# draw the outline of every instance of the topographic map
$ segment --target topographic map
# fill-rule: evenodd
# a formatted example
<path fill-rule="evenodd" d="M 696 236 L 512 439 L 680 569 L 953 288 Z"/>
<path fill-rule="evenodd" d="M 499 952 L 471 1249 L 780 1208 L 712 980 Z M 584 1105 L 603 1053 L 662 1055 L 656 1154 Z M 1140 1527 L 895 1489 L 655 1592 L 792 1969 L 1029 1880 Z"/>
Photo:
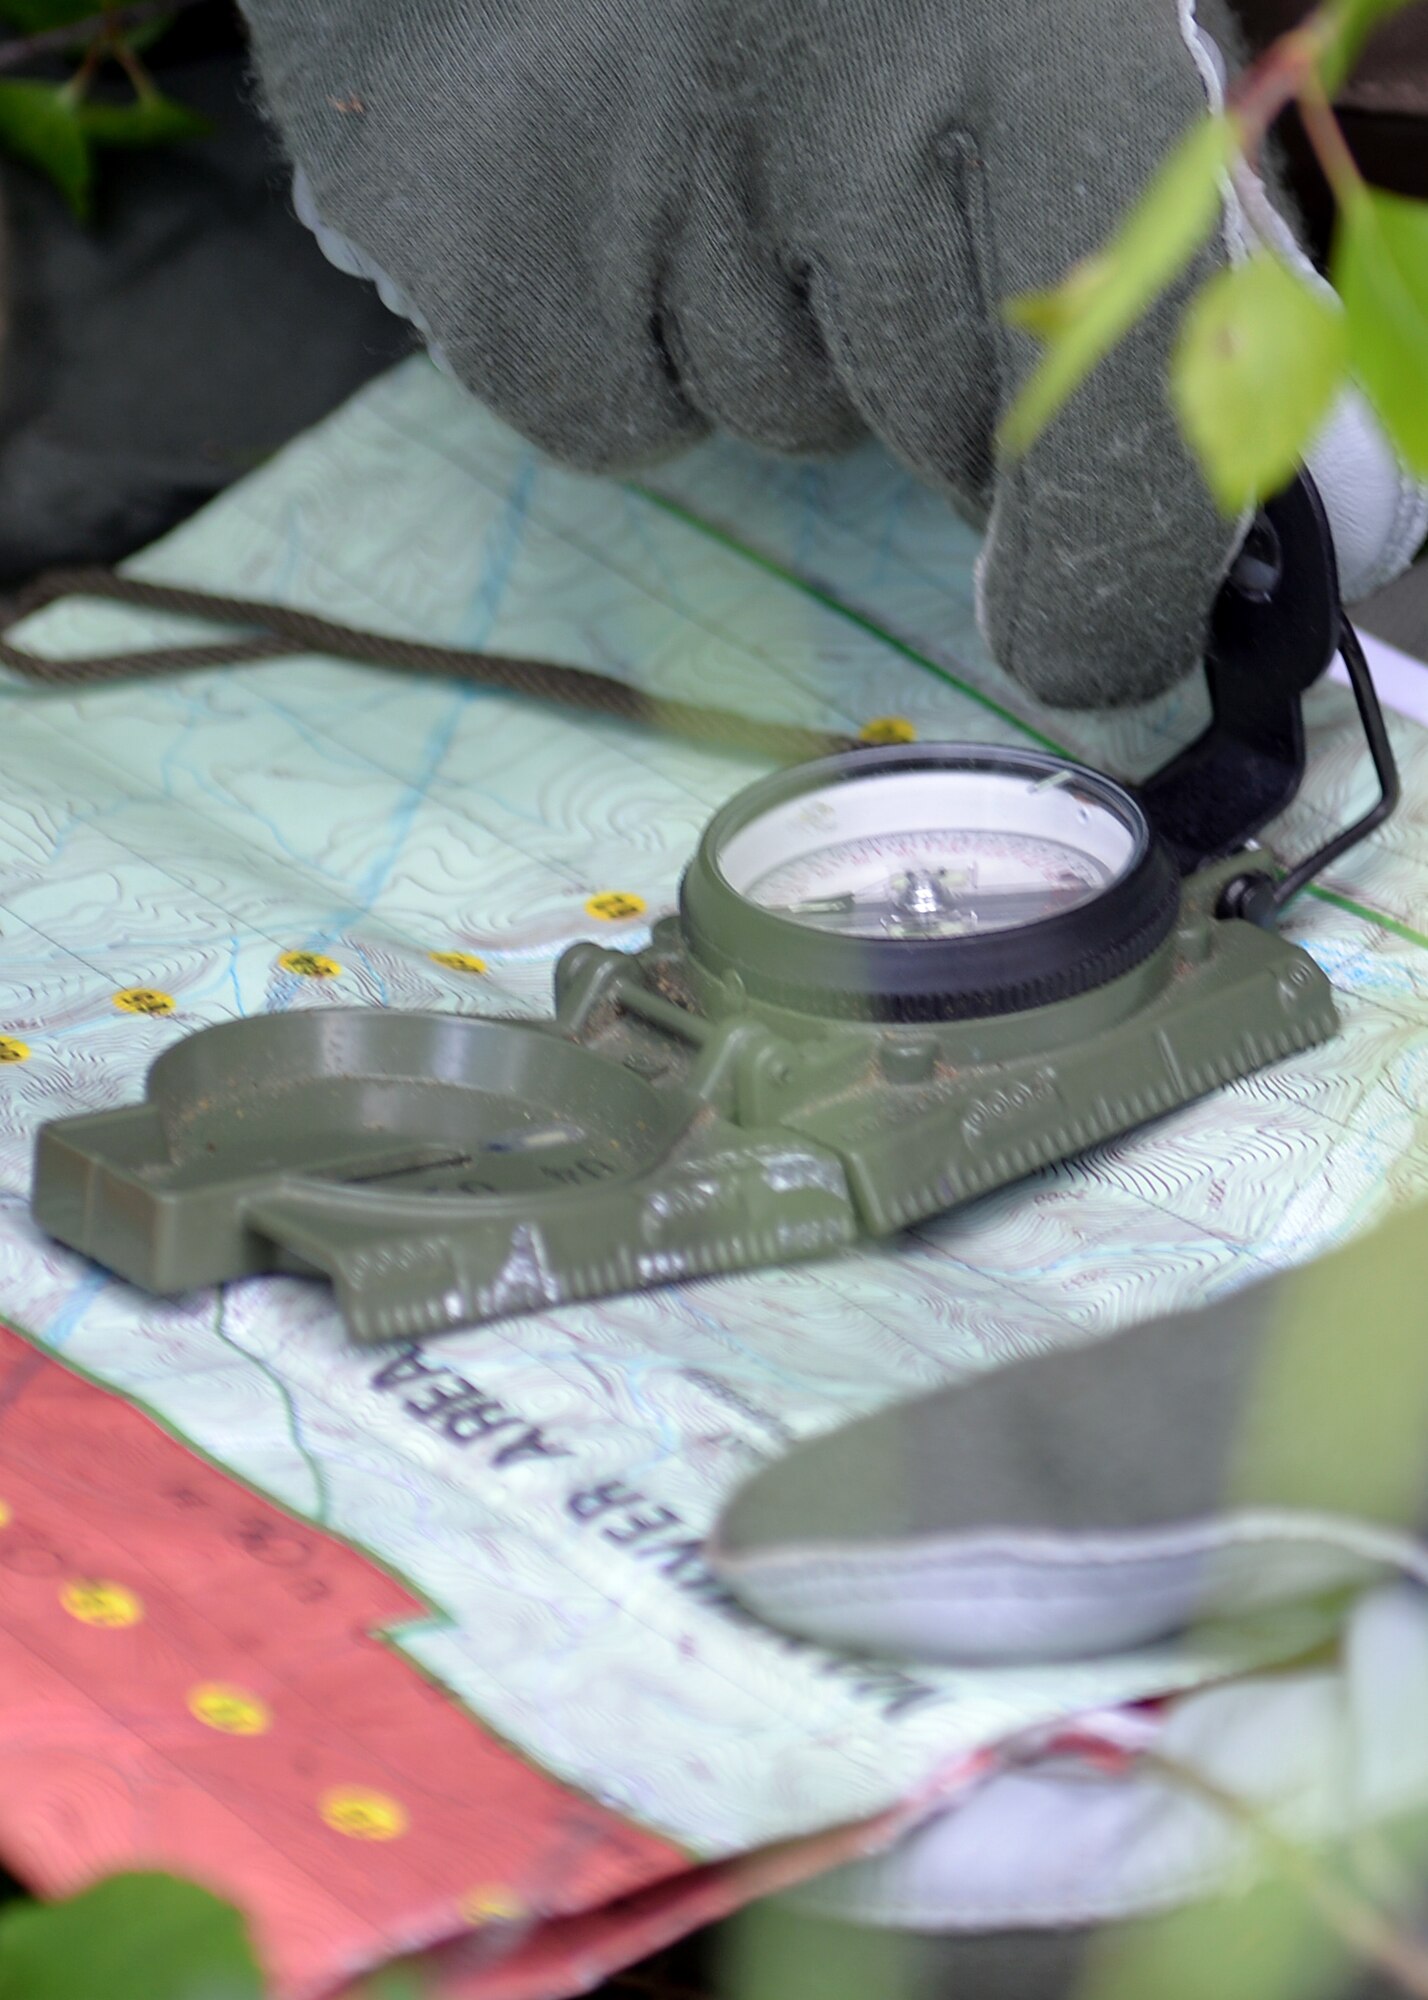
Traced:
<path fill-rule="evenodd" d="M 1414 723 L 1395 722 L 1406 803 L 1386 833 L 1298 903 L 1289 928 L 1331 974 L 1344 1019 L 1337 1041 L 890 1244 L 818 1264 L 709 1281 L 530 1316 L 416 1347 L 354 1351 L 322 1284 L 266 1278 L 164 1302 L 140 1294 L 41 1237 L 27 1214 L 33 1136 L 44 1119 L 136 1100 L 153 1057 L 195 1027 L 265 1010 L 352 1004 L 527 1014 L 546 1009 L 554 958 L 582 935 L 636 949 L 673 903 L 682 866 L 709 812 L 764 767 L 679 740 L 452 684 L 310 657 L 76 693 L 0 683 L 0 1315 L 30 1342 L 133 1402 L 246 1487 L 367 1554 L 431 1610 L 389 1628 L 388 1643 L 536 1766 L 695 1859 L 710 1861 L 882 1812 L 992 1740 L 1037 1721 L 1198 1679 L 1231 1663 L 1207 1648 L 1017 1673 L 883 1669 L 788 1645 L 729 1614 L 697 1551 L 718 1506 L 749 1472 L 791 1443 L 896 1397 L 1223 1293 L 1359 1232 L 1428 1181 L 1428 742 Z M 895 716 L 926 737 L 1050 743 L 1134 777 L 1198 725 L 1198 689 L 1106 723 L 1034 711 L 988 660 L 974 629 L 975 535 L 872 450 L 814 470 L 718 444 L 633 486 L 553 470 L 419 359 L 396 370 L 135 564 L 140 574 L 283 599 L 397 633 L 586 665 L 656 692 L 846 731 Z M 1273 842 L 1292 856 L 1368 801 L 1370 780 L 1347 693 L 1327 684 L 1311 700 L 1311 780 Z M 55 653 L 174 641 L 176 622 L 76 600 L 32 620 L 26 642 Z M 499 1422 L 447 1424 L 439 1386 L 460 1377 Z"/>

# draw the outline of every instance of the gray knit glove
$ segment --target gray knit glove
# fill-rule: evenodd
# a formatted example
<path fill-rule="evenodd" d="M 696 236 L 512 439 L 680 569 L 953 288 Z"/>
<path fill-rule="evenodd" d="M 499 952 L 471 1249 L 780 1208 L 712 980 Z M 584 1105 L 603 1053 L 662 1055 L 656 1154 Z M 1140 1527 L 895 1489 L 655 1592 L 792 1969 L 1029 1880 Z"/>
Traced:
<path fill-rule="evenodd" d="M 1206 1621 L 1255 1621 L 1262 1640 L 1290 1651 L 1342 1623 L 1339 1652 L 1198 1693 L 1178 1706 L 1157 1741 L 1160 1757 L 1303 1841 L 1332 1843 L 1368 1826 L 1428 1811 L 1428 1211 L 1419 1208 L 1337 1254 L 1204 1308 L 1006 1367 L 807 1442 L 756 1476 L 724 1514 L 713 1551 L 723 1578 L 772 1623 L 832 1645 L 944 1663 L 1072 1660 L 1169 1639 Z M 1224 1886 L 1263 1855 L 1196 1791 L 1147 1768 L 1099 1781 L 1029 1767 L 996 1779 L 883 1859 L 836 1878 L 823 1900 L 844 1914 L 947 1931 L 1086 1923 L 1133 1915 Z M 1412 1881 L 1421 1887 L 1428 1841 L 1420 1841 Z"/>
<path fill-rule="evenodd" d="M 1129 1329 L 1109 1340 L 1057 1349 L 860 1420 L 778 1459 L 741 1492 L 722 1522 L 719 1552 L 729 1580 L 766 1616 L 829 1642 L 962 1661 L 1073 1658 L 1164 1639 L 1203 1617 L 1237 1617 L 1403 1568 L 1428 1585 L 1428 1209 L 1419 1208 L 1303 1270 L 1267 1279 L 1209 1306 Z"/>
<path fill-rule="evenodd" d="M 999 660 L 1044 699 L 1080 705 L 1136 699 L 1166 686 L 1197 659 L 1209 607 L 1235 540 L 1186 457 L 1166 397 L 1166 362 L 1182 292 L 1108 360 L 1023 465 L 997 463 L 994 429 L 1037 350 L 1000 317 L 1010 295 L 1051 284 L 1102 243 L 1184 127 L 1206 110 L 1209 67 L 1187 0 L 555 0 L 246 0 L 265 91 L 297 163 L 311 217 L 339 258 L 377 274 L 468 388 L 556 457 L 590 469 L 631 467 L 719 428 L 786 452 L 830 452 L 871 430 L 919 474 L 991 525 L 983 619 Z M 1204 25 L 1228 44 L 1221 0 L 1199 0 Z"/>

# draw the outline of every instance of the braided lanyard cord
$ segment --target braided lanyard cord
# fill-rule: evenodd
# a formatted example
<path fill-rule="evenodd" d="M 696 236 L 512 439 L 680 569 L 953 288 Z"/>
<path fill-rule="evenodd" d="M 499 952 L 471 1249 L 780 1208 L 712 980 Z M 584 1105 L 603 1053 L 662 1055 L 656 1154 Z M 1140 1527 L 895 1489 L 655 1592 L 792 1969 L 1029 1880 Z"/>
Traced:
<path fill-rule="evenodd" d="M 854 747 L 855 737 L 747 717 L 730 711 L 654 696 L 588 669 L 430 643 L 357 628 L 284 604 L 138 579 L 99 567 L 47 572 L 17 594 L 3 632 L 61 597 L 88 597 L 240 628 L 229 639 L 144 650 L 53 659 L 16 646 L 0 633 L 0 665 L 43 687 L 83 687 L 305 654 L 323 654 L 363 664 L 452 679 L 670 733 L 714 747 L 791 763 Z"/>

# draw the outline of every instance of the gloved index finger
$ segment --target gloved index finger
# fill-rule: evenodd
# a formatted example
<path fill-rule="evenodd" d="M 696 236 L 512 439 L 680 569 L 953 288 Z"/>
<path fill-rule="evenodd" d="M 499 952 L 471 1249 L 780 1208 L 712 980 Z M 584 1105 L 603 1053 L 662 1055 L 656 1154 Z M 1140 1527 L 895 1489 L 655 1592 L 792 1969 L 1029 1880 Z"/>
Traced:
<path fill-rule="evenodd" d="M 1078 262 L 1100 251 L 1174 147 L 1209 113 L 1208 63 L 1190 5 L 1121 6 L 1078 0 L 1052 8 L 1022 1 L 939 12 L 924 24 L 925 63 L 888 72 L 886 25 L 861 30 L 867 84 L 856 93 L 830 80 L 816 171 L 785 138 L 814 306 L 840 381 L 867 424 L 920 475 L 991 518 L 982 576 L 983 627 L 1001 664 L 1042 700 L 1076 706 L 1116 704 L 1156 694 L 1198 661 L 1213 599 L 1242 531 L 1220 516 L 1180 436 L 1169 397 L 1169 358 L 1186 289 L 1228 254 L 1218 231 L 1183 284 L 1105 360 L 1023 459 L 998 450 L 999 425 L 1041 357 L 1037 342 L 1005 318 L 1014 297 L 1055 287 Z"/>
<path fill-rule="evenodd" d="M 1080 706 L 1117 704 L 1158 694 L 1198 662 L 1216 589 L 1243 534 L 1243 524 L 1221 516 L 1180 434 L 1169 395 L 1170 361 L 1186 298 L 1228 255 L 1219 229 L 1188 271 L 1097 367 L 1023 458 L 999 458 L 981 587 L 984 627 L 1000 663 L 1046 701 Z M 1018 65 L 1007 55 L 1004 114 L 981 137 L 1000 309 L 1011 298 L 1058 284 L 1077 262 L 1103 248 L 1171 151 L 1210 109 L 1208 61 L 1193 6 L 1121 10 L 1092 5 L 1036 12 L 1039 46 Z M 1041 359 L 1040 345 L 1028 332 L 1006 324 L 1000 337 L 1001 409 L 1005 412 Z M 1230 27 L 1213 1 L 1213 26 L 1228 40 Z"/>

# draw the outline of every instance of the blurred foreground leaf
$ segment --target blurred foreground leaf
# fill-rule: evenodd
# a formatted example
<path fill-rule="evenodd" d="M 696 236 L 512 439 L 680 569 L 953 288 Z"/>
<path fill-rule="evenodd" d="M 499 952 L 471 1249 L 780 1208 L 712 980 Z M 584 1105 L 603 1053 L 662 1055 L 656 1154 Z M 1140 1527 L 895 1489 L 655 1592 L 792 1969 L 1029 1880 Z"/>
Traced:
<path fill-rule="evenodd" d="M 801 1913 L 778 1898 L 750 1904 L 721 1926 L 722 1961 L 715 1991 L 737 1996 L 737 2000 L 911 2000 L 917 1982 L 916 1940 L 895 1930 L 836 1923 Z"/>
<path fill-rule="evenodd" d="M 1334 249 L 1333 278 L 1347 312 L 1352 367 L 1406 460 L 1416 472 L 1428 476 L 1428 272 L 1428 204 L 1363 186 L 1341 208 Z"/>
<path fill-rule="evenodd" d="M 153 146 L 201 136 L 211 129 L 209 121 L 183 104 L 156 93 L 119 104 L 87 102 L 78 113 L 83 137 L 93 145 L 109 148 Z"/>
<path fill-rule="evenodd" d="M 1278 1881 L 1262 1884 L 1243 1896 L 1193 1905 L 1164 1917 L 1102 1933 L 1093 1942 L 1083 1978 L 1069 2000 L 1329 2000 L 1345 1988 L 1352 1955 L 1327 1930 L 1308 1900 L 1293 1885 Z"/>
<path fill-rule="evenodd" d="M 1332 95 L 1346 81 L 1370 37 L 1377 28 L 1418 0 L 1329 0 L 1323 11 L 1327 30 L 1321 76 L 1327 89 Z"/>
<path fill-rule="evenodd" d="M 1231 517 L 1280 489 L 1288 480 L 1328 415 L 1348 365 L 1349 337 L 1345 315 L 1331 300 L 1299 278 L 1275 255 L 1261 252 L 1244 265 L 1218 273 L 1201 291 L 1188 312 L 1174 359 L 1171 388 L 1184 433 L 1199 455 L 1217 502 Z"/>
<path fill-rule="evenodd" d="M 0 0 L 0 19 L 26 34 L 44 32 L 90 18 L 100 11 L 100 0 Z"/>
<path fill-rule="evenodd" d="M 1003 420 L 1001 446 L 1014 457 L 1025 453 L 1084 379 L 1185 268 L 1212 231 L 1220 213 L 1221 179 L 1236 146 L 1236 127 L 1220 117 L 1197 126 L 1171 156 L 1105 250 L 1076 267 L 1058 288 L 1013 299 L 1005 309 L 1010 323 L 1046 342 L 1046 353 Z"/>
<path fill-rule="evenodd" d="M 81 125 L 79 109 L 63 88 L 37 81 L 0 79 L 0 148 L 46 174 L 60 190 L 76 216 L 83 219 L 89 214 L 92 185 L 92 156 Z"/>
<path fill-rule="evenodd" d="M 0 2000 L 261 2000 L 261 1980 L 240 1913 L 196 1885 L 157 1873 L 115 1875 L 62 1902 L 12 1904 L 0 1912 Z"/>

